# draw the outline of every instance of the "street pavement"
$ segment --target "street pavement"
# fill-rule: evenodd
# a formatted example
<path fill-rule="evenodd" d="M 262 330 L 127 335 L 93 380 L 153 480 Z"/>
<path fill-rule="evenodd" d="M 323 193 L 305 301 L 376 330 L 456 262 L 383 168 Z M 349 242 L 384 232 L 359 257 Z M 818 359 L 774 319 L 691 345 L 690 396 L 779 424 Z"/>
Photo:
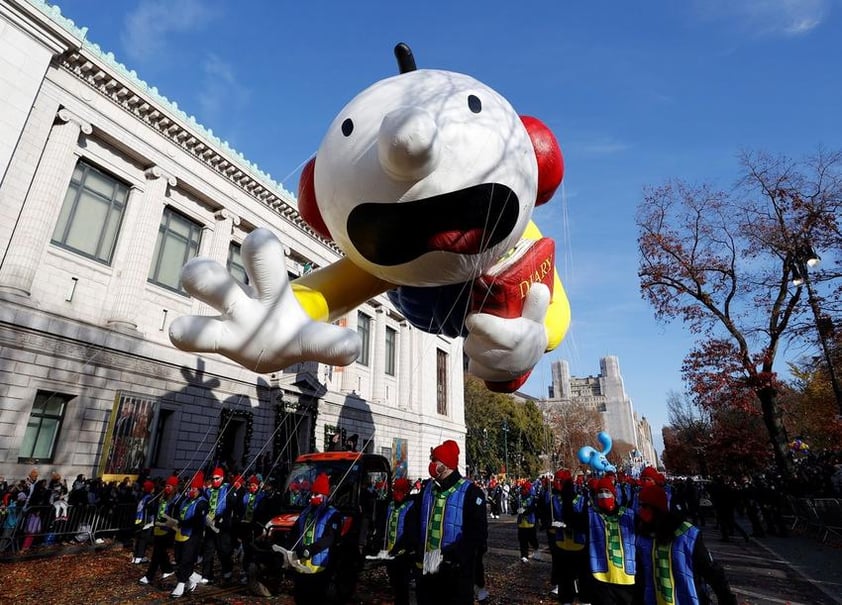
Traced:
<path fill-rule="evenodd" d="M 79 603 L 113 604 L 138 603 L 163 605 L 170 602 L 169 593 L 174 585 L 174 577 L 163 581 L 157 579 L 147 586 L 137 584 L 144 567 L 130 564 L 131 551 L 107 539 L 103 545 L 37 548 L 15 559 L 0 559 L 0 582 L 6 602 L 22 605 L 65 605 Z M 740 605 L 842 605 L 842 544 L 823 544 L 814 534 L 794 533 L 787 538 L 773 537 L 720 541 L 718 531 L 710 525 L 702 529 L 705 542 L 715 558 L 722 563 Z M 484 560 L 490 605 L 547 605 L 558 601 L 550 595 L 550 560 L 545 534 L 540 533 L 541 557 L 522 564 L 518 549 L 515 516 L 489 520 L 489 550 Z M 284 580 L 277 595 L 269 598 L 255 597 L 240 583 L 200 587 L 182 601 L 205 605 L 241 605 L 245 603 L 263 603 L 275 605 L 292 605 L 291 582 Z M 352 605 L 392 605 L 383 567 L 363 572 Z"/>
<path fill-rule="evenodd" d="M 729 542 L 720 542 L 718 530 L 710 528 L 704 528 L 704 539 L 710 551 L 724 566 L 735 594 L 753 605 L 781 604 L 796 605 L 826 605 L 842 604 L 842 544 L 823 544 L 814 534 L 792 533 L 786 537 L 768 536 L 761 538 L 750 538 L 748 542 L 734 538 Z"/>

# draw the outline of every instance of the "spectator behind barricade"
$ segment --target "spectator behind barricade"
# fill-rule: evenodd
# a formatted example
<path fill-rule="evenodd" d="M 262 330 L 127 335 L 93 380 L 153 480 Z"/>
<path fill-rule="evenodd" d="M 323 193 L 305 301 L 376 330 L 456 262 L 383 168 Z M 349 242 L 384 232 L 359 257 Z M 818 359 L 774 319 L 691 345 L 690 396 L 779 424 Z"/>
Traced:
<path fill-rule="evenodd" d="M 88 501 L 87 490 L 87 483 L 83 474 L 79 474 L 72 484 L 68 498 L 68 502 L 69 506 L 82 506 L 86 505 Z"/>
<path fill-rule="evenodd" d="M 24 528 L 25 536 L 20 550 L 28 550 L 34 543 L 37 536 L 41 533 L 44 522 L 44 518 L 49 501 L 50 493 L 47 487 L 47 481 L 44 479 L 39 479 L 32 485 L 31 490 L 26 506 L 26 517 L 24 521 Z"/>
<path fill-rule="evenodd" d="M 0 553 L 13 548 L 16 537 L 15 537 L 23 515 L 23 511 L 26 501 L 26 492 L 19 486 L 13 486 L 3 495 L 2 504 L 5 513 L 3 517 L 2 526 L 2 530 L 0 533 Z"/>
<path fill-rule="evenodd" d="M 27 496 L 27 505 L 29 505 L 29 501 L 32 495 L 39 476 L 39 472 L 37 469 L 33 468 L 29 473 L 25 480 L 25 489 Z"/>
<path fill-rule="evenodd" d="M 51 480 L 47 487 L 50 493 L 50 503 L 54 508 L 56 521 L 67 521 L 68 505 L 67 498 L 69 491 L 66 482 L 57 471 L 53 471 L 51 475 Z"/>

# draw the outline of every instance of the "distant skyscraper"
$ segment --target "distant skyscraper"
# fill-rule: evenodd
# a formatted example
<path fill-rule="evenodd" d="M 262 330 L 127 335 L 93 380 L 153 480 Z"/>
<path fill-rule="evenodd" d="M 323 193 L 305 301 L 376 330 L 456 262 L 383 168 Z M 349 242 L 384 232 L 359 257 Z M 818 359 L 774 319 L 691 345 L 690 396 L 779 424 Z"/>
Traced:
<path fill-rule="evenodd" d="M 580 403 L 598 411 L 602 419 L 603 428 L 615 442 L 621 441 L 633 446 L 647 463 L 654 465 L 657 461 L 657 454 L 652 443 L 651 429 L 645 417 L 639 419 L 635 412 L 630 398 L 626 394 L 617 356 L 606 356 L 600 360 L 600 372 L 599 376 L 571 377 L 568 362 L 563 360 L 552 362 L 551 373 L 553 382 L 549 389 L 548 405 L 558 404 L 562 406 L 566 403 Z"/>

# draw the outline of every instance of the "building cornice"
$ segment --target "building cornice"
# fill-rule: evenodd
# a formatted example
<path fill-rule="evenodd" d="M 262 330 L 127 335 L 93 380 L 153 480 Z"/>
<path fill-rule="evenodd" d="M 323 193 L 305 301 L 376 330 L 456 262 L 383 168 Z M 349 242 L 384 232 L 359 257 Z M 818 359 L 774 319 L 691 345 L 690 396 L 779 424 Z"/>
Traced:
<path fill-rule="evenodd" d="M 298 212 L 291 194 L 249 162 L 245 158 L 196 122 L 195 118 L 178 109 L 175 104 L 160 97 L 157 91 L 134 77 L 126 78 L 126 74 L 119 73 L 114 67 L 126 69 L 115 62 L 110 54 L 100 58 L 90 51 L 85 47 L 67 52 L 59 58 L 59 65 L 105 97 L 246 193 L 250 197 L 273 210 L 315 239 L 330 247 L 336 252 L 340 252 L 335 243 L 320 236 L 306 223 Z"/>
<path fill-rule="evenodd" d="M 70 20 L 64 17 L 57 6 L 50 5 L 42 0 L 27 0 L 23 2 L 0 2 L 0 14 L 21 30 L 45 46 L 55 55 L 61 54 L 72 48 L 80 48 L 87 33 L 87 28 L 79 28 Z"/>
<path fill-rule="evenodd" d="M 112 53 L 103 51 L 98 45 L 86 39 L 87 28 L 77 27 L 73 21 L 63 16 L 58 6 L 48 4 L 43 0 L 13 0 L 0 4 L 0 11 L 19 27 L 46 45 L 56 57 L 56 64 L 83 82 L 97 92 L 234 185 L 251 198 L 268 207 L 314 239 L 341 255 L 341 250 L 334 242 L 319 235 L 305 222 L 298 212 L 294 195 L 218 137 L 160 93 L 138 77 L 137 73 L 118 62 Z"/>

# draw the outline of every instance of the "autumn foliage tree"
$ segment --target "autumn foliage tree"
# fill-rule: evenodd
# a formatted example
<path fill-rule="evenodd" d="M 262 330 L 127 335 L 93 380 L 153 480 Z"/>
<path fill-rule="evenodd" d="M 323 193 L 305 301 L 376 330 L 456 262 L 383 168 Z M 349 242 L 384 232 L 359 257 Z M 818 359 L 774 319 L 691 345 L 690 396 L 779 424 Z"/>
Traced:
<path fill-rule="evenodd" d="M 602 420 L 597 410 L 583 403 L 571 402 L 560 403 L 551 401 L 544 409 L 544 416 L 551 445 L 550 449 L 554 464 L 558 468 L 577 469 L 581 464 L 577 456 L 579 449 L 585 445 L 591 445 L 602 428 Z"/>
<path fill-rule="evenodd" d="M 713 411 L 720 408 L 747 416 L 755 403 L 780 473 L 791 478 L 794 469 L 786 451 L 787 436 L 779 403 L 778 358 L 780 346 L 809 339 L 811 316 L 802 287 L 791 284 L 794 272 L 804 269 L 804 245 L 825 246 L 839 241 L 838 217 L 842 198 L 842 154 L 821 151 L 802 162 L 761 153 L 743 153 L 740 157 L 742 172 L 735 190 L 726 193 L 709 185 L 694 186 L 678 180 L 645 189 L 637 214 L 640 286 L 643 298 L 653 307 L 656 318 L 663 321 L 680 320 L 699 338 L 696 348 L 687 357 L 683 368 L 685 381 L 701 405 Z M 813 284 L 828 291 L 835 276 L 831 262 L 813 276 Z M 715 430 L 724 431 L 726 427 L 720 423 Z"/>
<path fill-rule="evenodd" d="M 511 395 L 492 392 L 486 388 L 483 382 L 466 374 L 464 383 L 465 423 L 467 428 L 466 445 L 466 458 L 470 476 L 486 478 L 490 476 L 506 473 L 510 475 L 536 476 L 542 469 L 542 456 L 546 451 L 544 445 L 545 426 L 541 412 L 533 401 L 518 402 Z M 509 469 L 505 464 L 508 457 Z"/>

